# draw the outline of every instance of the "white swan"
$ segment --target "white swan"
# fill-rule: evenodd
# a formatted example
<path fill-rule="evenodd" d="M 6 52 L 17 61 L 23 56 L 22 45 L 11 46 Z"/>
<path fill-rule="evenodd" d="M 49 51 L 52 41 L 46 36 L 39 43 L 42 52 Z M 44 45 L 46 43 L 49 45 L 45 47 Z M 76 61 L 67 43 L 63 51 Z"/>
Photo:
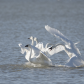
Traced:
<path fill-rule="evenodd" d="M 38 42 L 38 40 L 35 36 L 34 41 L 36 41 L 36 46 L 34 47 L 36 47 L 46 54 L 48 56 L 52 56 L 54 54 L 52 50 L 50 52 L 50 49 L 53 44 L 49 43 L 46 44 L 44 48 L 44 46 L 42 42 Z M 49 45 L 50 45 L 50 46 L 49 47 Z"/>
<path fill-rule="evenodd" d="M 23 46 L 21 43 L 20 44 L 18 44 L 21 49 L 21 52 L 23 55 L 26 52 L 25 58 L 26 58 L 26 60 L 28 60 L 29 61 L 29 56 L 30 56 L 30 49 Z M 32 50 L 32 53 L 31 53 L 32 55 L 31 55 L 31 58 L 34 58 L 35 57 L 35 53 L 36 53 L 35 50 Z M 30 38 L 27 39 L 29 39 L 32 40 L 32 42 L 31 45 L 34 45 L 34 37 L 32 36 Z M 40 45 L 40 46 L 42 46 Z M 40 43 L 39 43 L 40 44 Z M 34 52 L 35 52 L 35 53 Z"/>
<path fill-rule="evenodd" d="M 31 46 L 32 45 L 34 45 L 34 37 L 32 36 L 29 38 L 28 39 L 32 40 Z"/>
<path fill-rule="evenodd" d="M 42 42 L 38 42 L 38 40 L 35 36 L 34 39 L 34 40 L 36 43 L 35 47 L 36 47 L 41 50 L 44 48 L 43 43 Z"/>
<path fill-rule="evenodd" d="M 42 42 L 38 42 L 37 38 L 35 36 L 35 39 L 32 35 L 30 38 L 27 39 L 30 39 L 32 41 L 31 45 L 34 45 L 34 41 L 36 41 L 36 43 L 35 47 L 36 47 L 41 50 L 44 48 L 43 45 L 43 43 Z"/>
<path fill-rule="evenodd" d="M 47 25 L 46 27 L 45 25 L 45 29 L 53 35 L 61 39 L 65 44 L 65 45 L 68 50 L 69 51 L 73 53 L 78 57 L 80 57 L 80 55 L 81 55 L 79 50 L 76 46 L 76 44 L 75 44 L 64 36 L 61 32 L 56 29 L 52 28 Z M 66 46 L 66 45 L 67 45 L 68 46 Z M 67 48 L 67 47 L 68 47 L 69 48 Z"/>
<path fill-rule="evenodd" d="M 52 61 L 41 51 L 37 48 L 29 44 L 29 45 L 24 46 L 27 47 L 30 49 L 29 59 L 29 63 L 30 62 L 34 64 L 49 65 L 48 66 L 52 65 Z M 31 58 L 32 55 L 32 50 L 33 50 L 35 54 L 34 55 L 36 56 L 32 57 Z"/>
<path fill-rule="evenodd" d="M 79 49 L 76 47 L 76 43 L 74 43 L 65 37 L 61 32 L 56 29 L 52 28 L 51 27 L 47 25 L 46 27 L 45 25 L 45 29 L 50 33 L 56 37 L 60 38 L 65 44 L 65 49 L 66 47 L 67 51 L 74 54 L 74 56 L 70 58 L 67 64 L 65 65 L 68 66 L 75 67 L 80 66 L 84 64 L 84 60 L 83 62 Z"/>

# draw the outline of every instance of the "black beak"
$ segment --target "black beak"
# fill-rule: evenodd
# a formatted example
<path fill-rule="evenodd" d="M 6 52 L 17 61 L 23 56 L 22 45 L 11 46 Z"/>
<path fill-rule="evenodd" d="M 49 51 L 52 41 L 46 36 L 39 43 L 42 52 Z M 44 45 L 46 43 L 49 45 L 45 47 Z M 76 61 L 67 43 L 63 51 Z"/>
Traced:
<path fill-rule="evenodd" d="M 28 39 L 30 39 L 29 37 Z"/>
<path fill-rule="evenodd" d="M 52 50 L 52 47 L 51 47 L 48 49 Z"/>
<path fill-rule="evenodd" d="M 27 45 L 24 47 L 28 47 L 28 45 Z"/>

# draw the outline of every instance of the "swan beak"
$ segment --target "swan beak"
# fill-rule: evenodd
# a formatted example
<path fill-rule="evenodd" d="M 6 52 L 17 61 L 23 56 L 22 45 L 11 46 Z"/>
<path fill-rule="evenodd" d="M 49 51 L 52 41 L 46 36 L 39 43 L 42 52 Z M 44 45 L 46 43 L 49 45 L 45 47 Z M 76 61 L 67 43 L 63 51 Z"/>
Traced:
<path fill-rule="evenodd" d="M 49 48 L 51 52 L 52 48 L 52 47 Z"/>
<path fill-rule="evenodd" d="M 24 47 L 28 47 L 28 45 L 27 45 Z"/>
<path fill-rule="evenodd" d="M 30 39 L 29 37 L 28 39 Z"/>

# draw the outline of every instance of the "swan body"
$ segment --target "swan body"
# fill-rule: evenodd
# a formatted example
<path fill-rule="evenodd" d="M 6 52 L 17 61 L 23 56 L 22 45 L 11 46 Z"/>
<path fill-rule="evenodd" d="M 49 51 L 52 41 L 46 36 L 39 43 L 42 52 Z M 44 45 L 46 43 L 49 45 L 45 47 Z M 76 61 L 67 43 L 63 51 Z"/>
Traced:
<path fill-rule="evenodd" d="M 29 44 L 29 45 L 24 46 L 27 47 L 30 49 L 29 59 L 29 63 L 30 62 L 34 64 L 49 65 L 52 65 L 52 61 L 41 51 L 37 48 Z M 33 50 L 35 54 L 34 55 L 36 56 L 32 57 L 31 58 L 32 55 L 32 50 Z"/>
<path fill-rule="evenodd" d="M 45 25 L 45 29 L 50 33 L 56 37 L 61 39 L 65 44 L 65 45 L 64 49 L 66 53 L 67 53 L 70 58 L 66 64 L 66 66 L 75 67 L 82 65 L 84 65 L 84 60 L 83 62 L 79 49 L 76 47 L 77 46 L 75 45 L 79 43 L 74 43 L 65 36 L 59 31 L 57 29 L 51 28 L 51 27 L 47 25 L 46 27 Z"/>

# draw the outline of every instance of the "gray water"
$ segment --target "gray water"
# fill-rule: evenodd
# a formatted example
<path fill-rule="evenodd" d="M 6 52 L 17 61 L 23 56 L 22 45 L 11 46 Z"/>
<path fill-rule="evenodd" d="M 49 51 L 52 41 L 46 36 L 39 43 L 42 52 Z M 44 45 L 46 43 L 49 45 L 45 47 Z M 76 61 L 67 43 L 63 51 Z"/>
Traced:
<path fill-rule="evenodd" d="M 25 46 L 27 44 L 31 43 L 31 41 L 27 39 L 28 37 L 33 36 L 38 38 L 40 42 L 42 42 L 45 44 L 44 45 L 49 42 L 54 43 L 58 43 L 61 41 L 60 40 L 49 34 L 45 29 L 45 25 L 48 25 L 59 30 L 60 31 L 71 40 L 74 42 L 76 42 L 80 41 L 80 42 L 77 46 L 79 49 L 81 53 L 81 56 L 84 57 L 84 36 L 84 0 L 0 0 L 0 84 L 83 84 L 84 82 L 84 67 L 76 68 L 71 68 L 58 66 L 54 67 L 30 67 L 25 65 L 27 61 L 24 54 L 23 56 L 20 52 L 20 48 L 17 44 L 21 43 Z M 61 53 L 56 54 L 49 58 L 52 60 L 53 64 L 60 65 L 60 64 L 63 65 L 66 63 L 69 58 L 64 52 L 59 52 Z"/>

